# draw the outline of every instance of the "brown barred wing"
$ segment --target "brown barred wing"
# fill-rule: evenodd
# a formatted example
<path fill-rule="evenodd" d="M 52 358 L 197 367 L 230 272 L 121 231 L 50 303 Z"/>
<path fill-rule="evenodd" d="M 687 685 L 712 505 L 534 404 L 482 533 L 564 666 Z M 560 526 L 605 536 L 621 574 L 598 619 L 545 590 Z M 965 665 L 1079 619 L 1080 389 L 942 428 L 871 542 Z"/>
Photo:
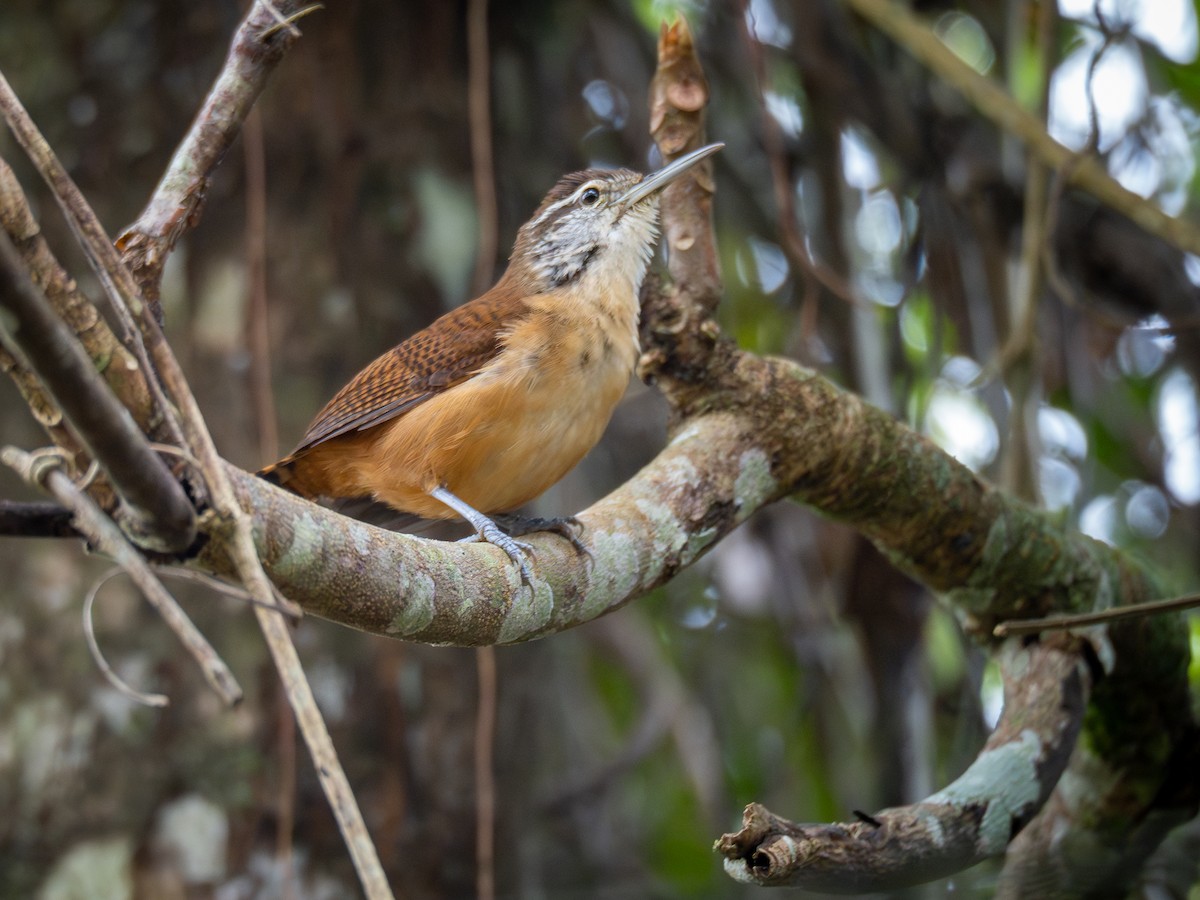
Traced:
<path fill-rule="evenodd" d="M 372 362 L 339 391 L 314 419 L 293 456 L 332 438 L 373 427 L 396 417 L 475 374 L 500 352 L 502 334 L 527 311 L 528 307 L 520 297 L 502 294 L 494 290 L 453 310 Z"/>

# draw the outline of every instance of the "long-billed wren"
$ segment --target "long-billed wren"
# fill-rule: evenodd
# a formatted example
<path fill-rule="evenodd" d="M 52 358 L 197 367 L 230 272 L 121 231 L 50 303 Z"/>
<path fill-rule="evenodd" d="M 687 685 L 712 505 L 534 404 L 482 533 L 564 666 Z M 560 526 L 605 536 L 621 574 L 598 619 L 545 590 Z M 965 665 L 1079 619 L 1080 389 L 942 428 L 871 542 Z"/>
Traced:
<path fill-rule="evenodd" d="M 338 392 L 311 423 L 297 449 L 258 474 L 305 497 L 374 498 L 400 511 L 428 518 L 464 518 L 481 538 L 502 548 L 520 568 L 523 580 L 531 581 L 524 544 L 503 532 L 486 514 L 511 511 L 533 499 L 565 475 L 597 443 L 626 387 L 638 355 L 639 291 L 656 241 L 660 191 L 671 181 L 724 145 L 713 143 L 647 176 L 626 169 L 581 171 L 562 178 L 519 232 L 508 268 L 492 289 L 446 314 L 371 363 Z"/>

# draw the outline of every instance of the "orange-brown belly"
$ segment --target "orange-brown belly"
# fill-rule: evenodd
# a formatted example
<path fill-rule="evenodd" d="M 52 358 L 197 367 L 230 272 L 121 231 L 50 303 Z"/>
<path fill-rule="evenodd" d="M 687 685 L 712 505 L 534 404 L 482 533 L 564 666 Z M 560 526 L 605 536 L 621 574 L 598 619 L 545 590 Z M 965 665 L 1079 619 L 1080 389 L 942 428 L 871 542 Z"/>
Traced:
<path fill-rule="evenodd" d="M 511 360 L 495 366 L 413 408 L 396 419 L 366 431 L 333 439 L 314 447 L 296 461 L 293 474 L 302 493 L 306 483 L 318 487 L 307 492 L 341 497 L 372 496 L 396 509 L 429 518 L 453 518 L 457 515 L 427 493 L 440 484 L 477 510 L 487 513 L 510 511 L 534 499 L 571 470 L 598 441 L 627 385 L 629 369 L 622 358 L 581 366 L 578 356 L 558 355 L 570 364 L 513 365 Z"/>

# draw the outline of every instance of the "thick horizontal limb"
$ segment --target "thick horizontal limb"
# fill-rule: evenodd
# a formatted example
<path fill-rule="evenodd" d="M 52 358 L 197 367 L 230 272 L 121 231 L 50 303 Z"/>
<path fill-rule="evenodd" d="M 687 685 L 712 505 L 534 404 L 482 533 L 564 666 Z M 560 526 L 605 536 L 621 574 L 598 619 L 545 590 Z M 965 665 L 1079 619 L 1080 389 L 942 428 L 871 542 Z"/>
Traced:
<path fill-rule="evenodd" d="M 434 643 L 476 644 L 528 640 L 591 620 L 669 579 L 762 505 L 790 496 L 864 531 L 906 572 L 941 591 L 984 623 L 1059 609 L 1085 609 L 1148 596 L 1152 588 L 1117 551 L 1081 535 L 1064 533 L 1050 518 L 991 488 L 919 434 L 810 371 L 788 361 L 714 349 L 726 365 L 717 389 L 688 401 L 696 409 L 661 454 L 634 479 L 579 515 L 582 540 L 596 563 L 590 566 L 564 538 L 535 534 L 534 596 L 518 591 L 519 577 L 496 548 L 425 541 L 351 521 L 232 469 L 241 502 L 259 524 L 256 536 L 265 565 L 278 584 L 308 611 L 360 629 Z M 225 568 L 221 558 L 208 548 L 198 563 L 219 572 Z"/>

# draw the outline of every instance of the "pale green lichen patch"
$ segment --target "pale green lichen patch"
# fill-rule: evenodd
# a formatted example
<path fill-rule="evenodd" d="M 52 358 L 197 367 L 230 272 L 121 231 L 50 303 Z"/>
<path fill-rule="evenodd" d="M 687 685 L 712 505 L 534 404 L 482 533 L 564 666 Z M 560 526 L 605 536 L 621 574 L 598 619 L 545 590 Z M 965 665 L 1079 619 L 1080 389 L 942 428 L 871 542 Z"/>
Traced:
<path fill-rule="evenodd" d="M 945 804 L 957 807 L 978 806 L 986 809 L 980 825 L 976 848 L 981 855 L 993 856 L 1003 852 L 1011 838 L 1013 818 L 1026 812 L 1029 805 L 1036 802 L 1040 793 L 1037 764 L 1042 752 L 1043 743 L 1034 731 L 1025 729 L 1016 740 L 983 752 L 962 776 L 942 790 L 930 796 L 926 802 L 932 804 Z"/>
<path fill-rule="evenodd" d="M 542 631 L 549 623 L 554 611 L 554 592 L 547 581 L 535 579 L 532 588 L 522 584 L 512 597 L 512 605 L 504 617 L 497 639 L 500 644 L 515 642 L 526 639 Z"/>
<path fill-rule="evenodd" d="M 386 629 L 386 633 L 402 637 L 418 633 L 428 627 L 434 619 L 436 590 L 434 579 L 427 573 L 408 566 L 401 565 L 397 573 L 397 582 L 396 593 L 403 598 Z"/>
<path fill-rule="evenodd" d="M 318 564 L 318 555 L 325 542 L 324 534 L 318 523 L 310 513 L 302 512 L 291 520 L 291 540 L 280 554 L 273 567 L 274 574 L 280 580 L 306 583 L 311 581 L 314 567 Z"/>
<path fill-rule="evenodd" d="M 778 484 L 772 474 L 769 460 L 765 452 L 758 448 L 753 448 L 742 453 L 739 458 L 739 466 L 734 485 L 734 496 L 740 518 L 744 515 L 743 510 L 748 511 L 755 510 L 776 492 Z"/>
<path fill-rule="evenodd" d="M 616 520 L 610 530 L 597 532 L 591 544 L 593 559 L 591 575 L 578 616 L 580 621 L 588 621 L 597 617 L 634 592 L 638 587 L 641 575 L 641 568 L 637 554 L 636 530 L 631 526 L 626 526 L 623 520 Z"/>
<path fill-rule="evenodd" d="M 928 840 L 934 847 L 941 848 L 946 845 L 946 832 L 940 817 L 930 812 L 922 805 L 914 806 L 915 817 L 922 827 Z"/>
<path fill-rule="evenodd" d="M 374 541 L 370 530 L 364 525 L 350 520 L 350 522 L 344 526 L 349 535 L 351 541 L 360 556 L 365 556 L 371 553 Z"/>
<path fill-rule="evenodd" d="M 689 535 L 686 545 L 680 555 L 680 564 L 686 566 L 695 560 L 714 540 L 720 534 L 717 528 L 706 528 Z"/>
<path fill-rule="evenodd" d="M 634 505 L 645 519 L 643 533 L 651 539 L 651 559 L 662 561 L 687 544 L 688 535 L 673 511 L 664 503 L 655 500 L 637 499 Z"/>

